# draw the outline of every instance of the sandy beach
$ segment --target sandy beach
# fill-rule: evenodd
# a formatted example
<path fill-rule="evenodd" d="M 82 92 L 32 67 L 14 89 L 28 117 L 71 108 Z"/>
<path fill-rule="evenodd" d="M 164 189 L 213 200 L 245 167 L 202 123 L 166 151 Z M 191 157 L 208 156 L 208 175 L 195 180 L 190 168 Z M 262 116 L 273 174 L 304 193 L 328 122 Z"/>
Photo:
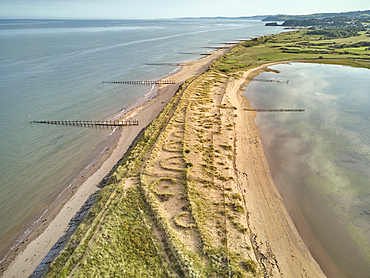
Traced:
<path fill-rule="evenodd" d="M 246 200 L 249 213 L 249 217 L 248 221 L 252 231 L 253 244 L 256 252 L 265 255 L 263 259 L 265 268 L 276 277 L 326 277 L 304 243 L 287 212 L 283 201 L 273 181 L 270 173 L 269 166 L 266 160 L 259 132 L 254 120 L 256 113 L 244 110 L 251 109 L 248 101 L 243 95 L 244 88 L 252 79 L 260 73 L 267 70 L 267 67 L 274 64 L 268 64 L 247 71 L 243 77 L 228 84 L 226 94 L 232 104 L 237 107 L 236 112 L 237 116 L 235 122 L 237 138 L 236 149 L 236 166 L 238 173 L 238 182 L 243 185 Z"/>
<path fill-rule="evenodd" d="M 226 48 L 212 52 L 208 55 L 198 60 L 192 61 L 190 65 L 184 65 L 182 70 L 169 77 L 176 82 L 172 85 L 161 85 L 158 91 L 158 95 L 154 98 L 124 115 L 123 119 L 135 118 L 139 121 L 139 126 L 131 126 L 123 128 L 119 138 L 114 147 L 109 149 L 106 153 L 90 170 L 88 174 L 83 177 L 78 177 L 79 182 L 70 192 L 66 192 L 59 202 L 53 209 L 48 211 L 39 222 L 39 225 L 31 234 L 24 238 L 22 243 L 10 253 L 1 265 L 1 271 L 0 275 L 4 277 L 28 277 L 32 273 L 59 238 L 63 236 L 68 227 L 68 223 L 85 202 L 89 196 L 98 190 L 98 184 L 110 171 L 127 150 L 140 131 L 148 125 L 152 120 L 156 118 L 173 96 L 179 87 L 186 79 L 203 73 L 214 60 L 226 53 L 230 49 Z"/>

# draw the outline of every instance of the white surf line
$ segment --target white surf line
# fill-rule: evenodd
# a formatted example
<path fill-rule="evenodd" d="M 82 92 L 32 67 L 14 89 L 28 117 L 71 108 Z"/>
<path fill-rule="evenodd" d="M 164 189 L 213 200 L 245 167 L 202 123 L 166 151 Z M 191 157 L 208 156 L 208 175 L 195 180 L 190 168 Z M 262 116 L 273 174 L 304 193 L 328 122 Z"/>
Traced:
<path fill-rule="evenodd" d="M 105 140 L 114 133 L 117 129 L 117 127 L 115 127 L 113 131 L 103 140 Z"/>
<path fill-rule="evenodd" d="M 95 164 L 93 160 L 85 169 L 86 170 L 90 168 L 91 166 Z"/>
<path fill-rule="evenodd" d="M 76 178 L 64 189 L 63 190 L 57 197 L 53 202 L 51 205 L 52 207 L 56 201 L 60 198 L 62 194 L 74 184 L 77 180 L 77 178 Z M 84 170 L 83 170 L 77 175 L 80 176 L 83 172 Z"/>
<path fill-rule="evenodd" d="M 106 146 L 100 154 L 103 154 L 108 148 Z"/>
<path fill-rule="evenodd" d="M 122 109 L 122 111 L 120 113 L 113 117 L 113 121 L 114 120 L 121 117 L 124 113 L 125 113 L 126 109 Z"/>
<path fill-rule="evenodd" d="M 153 84 L 149 92 L 144 95 L 145 96 L 150 96 L 155 88 L 157 87 L 157 84 Z"/>
<path fill-rule="evenodd" d="M 161 78 L 162 79 L 169 77 L 180 71 L 182 69 L 183 65 L 178 65 L 176 69 L 168 73 L 168 74 Z M 186 63 L 185 61 L 184 63 Z"/>

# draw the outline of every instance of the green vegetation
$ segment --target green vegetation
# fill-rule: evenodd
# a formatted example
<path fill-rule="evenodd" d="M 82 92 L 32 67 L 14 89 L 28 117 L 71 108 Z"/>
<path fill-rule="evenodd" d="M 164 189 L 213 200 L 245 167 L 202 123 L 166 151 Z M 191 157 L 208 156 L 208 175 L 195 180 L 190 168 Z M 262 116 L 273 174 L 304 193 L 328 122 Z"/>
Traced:
<path fill-rule="evenodd" d="M 99 231 L 94 243 L 89 248 L 88 254 L 80 265 L 79 269 L 75 272 L 74 277 L 170 277 L 168 265 L 165 261 L 164 255 L 162 258 L 158 252 L 160 244 L 158 240 L 154 240 L 154 236 L 146 218 L 142 211 L 145 207 L 142 196 L 137 188 L 131 188 L 124 191 L 121 197 L 117 198 L 115 203 L 110 209 Z"/>
<path fill-rule="evenodd" d="M 360 35 L 359 32 L 362 31 L 366 31 L 366 29 L 365 28 L 355 27 L 347 27 L 343 28 L 334 28 L 322 29 L 310 31 L 309 30 L 308 35 L 322 35 L 331 38 L 347 38 Z"/>
<path fill-rule="evenodd" d="M 229 64 L 232 64 L 237 63 L 237 60 L 226 60 L 225 62 Z"/>
<path fill-rule="evenodd" d="M 347 38 L 343 37 L 339 37 L 333 38 L 331 33 L 327 34 L 325 30 L 303 30 L 264 36 L 246 41 L 236 46 L 228 53 L 213 63 L 210 67 L 215 71 L 229 75 L 264 64 L 269 63 L 296 60 L 314 62 L 340 64 L 370 68 L 369 62 L 370 60 L 370 53 L 366 46 L 370 43 L 370 39 L 364 31 L 357 32 L 356 36 Z M 227 63 L 228 60 L 235 60 L 239 62 L 232 64 Z M 342 30 L 342 34 L 347 31 Z M 337 32 L 333 30 L 330 32 Z"/>
<path fill-rule="evenodd" d="M 349 12 L 333 13 L 319 13 L 304 15 L 287 15 L 281 14 L 273 16 L 269 16 L 261 20 L 264 21 L 277 21 L 294 20 L 292 19 L 299 20 L 307 20 L 311 19 L 330 18 L 339 17 L 358 18 L 366 18 L 370 16 L 370 10 L 366 10 L 362 11 L 353 11 Z"/>
<path fill-rule="evenodd" d="M 242 201 L 242 198 L 240 194 L 238 193 L 233 193 L 232 196 L 232 198 L 237 200 Z"/>
<path fill-rule="evenodd" d="M 251 260 L 248 260 L 243 262 L 243 267 L 254 274 L 258 273 L 257 272 L 257 263 L 255 261 Z"/>
<path fill-rule="evenodd" d="M 358 28 L 363 29 L 360 31 L 365 31 L 363 24 L 363 21 L 368 19 L 363 18 L 351 19 L 347 17 L 343 16 L 337 16 L 339 17 L 323 18 L 314 18 L 303 20 L 298 20 L 294 19 L 290 20 L 286 20 L 282 25 L 283 26 L 299 26 L 306 27 L 311 26 L 323 28 Z"/>

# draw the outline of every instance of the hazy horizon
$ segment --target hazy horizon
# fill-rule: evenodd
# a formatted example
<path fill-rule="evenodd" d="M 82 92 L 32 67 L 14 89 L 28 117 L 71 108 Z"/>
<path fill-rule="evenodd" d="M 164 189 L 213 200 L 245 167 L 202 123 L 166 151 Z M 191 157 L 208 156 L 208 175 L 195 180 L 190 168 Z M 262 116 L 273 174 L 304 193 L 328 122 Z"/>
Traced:
<path fill-rule="evenodd" d="M 190 0 L 185 2 L 177 0 L 144 0 L 128 1 L 108 0 L 103 2 L 95 0 L 2 0 L 0 4 L 0 19 L 65 19 L 108 20 L 173 19 L 191 17 L 245 17 L 265 15 L 275 15 L 279 14 L 300 15 L 318 13 L 332 13 L 365 10 L 370 9 L 367 1 L 363 0 L 357 0 L 350 3 L 331 0 L 325 1 L 313 0 L 309 2 L 303 2 L 298 5 L 291 5 L 291 1 L 283 0 L 279 1 L 265 0 L 266 1 L 258 0 L 251 1 L 237 0 L 226 1 L 216 0 Z"/>

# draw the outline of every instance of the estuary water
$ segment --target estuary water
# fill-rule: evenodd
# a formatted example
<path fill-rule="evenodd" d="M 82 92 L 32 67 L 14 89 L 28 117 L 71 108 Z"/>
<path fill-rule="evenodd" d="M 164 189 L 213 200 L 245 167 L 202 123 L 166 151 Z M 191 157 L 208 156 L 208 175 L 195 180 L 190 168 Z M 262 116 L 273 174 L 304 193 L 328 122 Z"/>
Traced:
<path fill-rule="evenodd" d="M 369 277 L 370 269 L 370 95 L 369 87 L 370 69 L 354 68 L 345 66 L 301 63 L 290 63 L 271 66 L 277 72 L 264 72 L 256 78 L 289 81 L 289 83 L 251 82 L 244 93 L 253 108 L 304 108 L 306 112 L 284 113 L 257 113 L 256 122 L 260 132 L 266 156 L 276 185 L 298 230 L 314 256 L 328 277 Z"/>
<path fill-rule="evenodd" d="M 149 66 L 144 63 L 185 62 L 202 57 L 195 54 L 179 54 L 189 52 L 194 53 L 211 51 L 203 47 L 220 46 L 227 42 L 279 32 L 283 30 L 275 27 L 265 27 L 263 22 L 243 19 L 178 19 L 171 20 L 0 20 L 0 193 L 0 263 L 4 260 L 9 249 L 15 247 L 28 232 L 40 225 L 37 220 L 65 189 L 73 187 L 78 176 L 82 176 L 107 149 L 98 149 L 104 140 L 108 140 L 114 130 L 103 129 L 35 124 L 30 124 L 30 120 L 94 120 L 111 119 L 125 112 L 128 106 L 135 104 L 156 90 L 146 86 L 102 84 L 101 80 L 156 80 L 174 71 L 177 67 Z"/>

